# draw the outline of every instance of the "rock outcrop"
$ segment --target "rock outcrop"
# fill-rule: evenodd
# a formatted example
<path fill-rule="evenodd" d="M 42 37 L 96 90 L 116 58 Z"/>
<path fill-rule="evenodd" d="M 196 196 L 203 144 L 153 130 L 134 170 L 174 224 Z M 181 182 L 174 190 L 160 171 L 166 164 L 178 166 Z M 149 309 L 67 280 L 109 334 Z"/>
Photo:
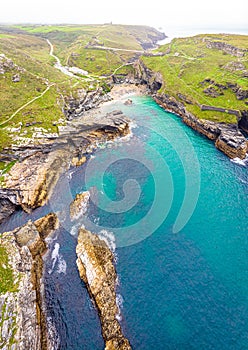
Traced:
<path fill-rule="evenodd" d="M 188 112 L 183 103 L 177 101 L 176 99 L 165 94 L 157 94 L 153 97 L 157 103 L 167 110 L 177 114 L 182 118 L 183 122 L 195 130 L 204 135 L 215 142 L 216 147 L 226 154 L 229 158 L 237 158 L 244 159 L 248 151 L 248 143 L 246 139 L 242 133 L 238 130 L 237 125 L 230 125 L 223 123 L 216 123 L 211 121 L 203 120 L 199 119 L 192 114 Z"/>
<path fill-rule="evenodd" d="M 222 41 L 214 41 L 207 39 L 205 40 L 207 48 L 220 50 L 228 54 L 238 57 L 243 57 L 247 51 L 247 50 L 235 47 L 235 46 L 228 44 Z"/>
<path fill-rule="evenodd" d="M 46 250 L 45 238 L 53 232 L 58 226 L 58 220 L 55 214 L 48 214 L 48 215 L 34 222 L 29 221 L 27 224 L 10 232 L 3 233 L 1 236 L 1 247 L 5 250 L 8 257 L 8 265 L 4 268 L 10 270 L 14 278 L 13 286 L 8 286 L 9 290 L 0 294 L 0 311 L 2 323 L 0 321 L 0 348 L 15 350 L 24 350 L 28 349 L 43 350 L 47 349 L 46 325 L 44 313 L 44 303 L 41 283 L 43 264 L 42 256 Z"/>
<path fill-rule="evenodd" d="M 77 264 L 80 276 L 85 283 L 90 294 L 97 308 L 101 322 L 102 330 L 102 334 L 105 341 L 105 350 L 130 350 L 131 348 L 128 340 L 124 336 L 122 332 L 121 327 L 117 319 L 118 313 L 118 307 L 116 301 L 116 294 L 115 290 L 117 277 L 114 265 L 114 258 L 113 254 L 105 242 L 96 235 L 86 230 L 81 228 L 79 232 L 78 243 L 76 250 L 78 258 L 77 260 Z"/>
<path fill-rule="evenodd" d="M 144 63 L 141 60 L 137 60 L 134 65 L 135 71 L 135 77 L 137 81 L 141 84 L 143 84 L 147 85 L 151 92 L 154 93 L 156 92 L 162 87 L 163 83 L 163 78 L 161 73 L 157 72 L 155 72 L 147 68 Z"/>
<path fill-rule="evenodd" d="M 60 130 L 60 138 L 53 140 L 41 140 L 39 146 L 35 145 L 26 147 L 20 146 L 20 148 L 15 147 L 14 153 L 20 160 L 11 169 L 9 173 L 5 178 L 6 188 L 12 190 L 1 190 L 4 194 L 0 201 L 0 221 L 9 216 L 15 209 L 18 206 L 22 207 L 25 211 L 29 211 L 37 207 L 42 206 L 48 201 L 53 190 L 61 174 L 72 165 L 79 165 L 86 161 L 86 155 L 98 147 L 99 142 L 103 142 L 127 135 L 130 131 L 129 126 L 129 119 L 123 115 L 122 111 L 114 111 L 100 118 L 96 121 L 91 117 L 87 119 L 83 118 L 70 122 Z M 6 154 L 12 154 L 13 150 L 6 150 Z"/>

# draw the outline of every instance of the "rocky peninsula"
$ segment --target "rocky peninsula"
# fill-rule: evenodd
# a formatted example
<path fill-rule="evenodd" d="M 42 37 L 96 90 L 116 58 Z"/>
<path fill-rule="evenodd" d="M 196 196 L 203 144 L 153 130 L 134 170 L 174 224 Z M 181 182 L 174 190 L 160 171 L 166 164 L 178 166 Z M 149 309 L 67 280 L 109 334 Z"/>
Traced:
<path fill-rule="evenodd" d="M 82 228 L 79 230 L 78 243 L 76 250 L 78 258 L 77 260 L 77 264 L 81 279 L 84 281 L 91 296 L 98 310 L 102 328 L 102 334 L 105 341 L 105 350 L 130 350 L 131 348 L 128 340 L 124 336 L 117 318 L 119 312 L 116 300 L 116 290 L 117 276 L 114 265 L 114 256 L 110 249 L 105 242 L 96 235 Z"/>

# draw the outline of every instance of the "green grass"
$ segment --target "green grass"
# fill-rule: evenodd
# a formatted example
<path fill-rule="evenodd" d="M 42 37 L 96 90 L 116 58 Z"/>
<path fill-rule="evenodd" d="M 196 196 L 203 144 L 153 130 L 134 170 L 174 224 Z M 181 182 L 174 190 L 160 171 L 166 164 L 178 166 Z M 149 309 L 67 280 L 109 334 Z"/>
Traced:
<path fill-rule="evenodd" d="M 17 286 L 14 283 L 13 271 L 9 265 L 8 260 L 8 254 L 5 247 L 1 246 L 0 247 L 0 293 L 4 293 L 8 291 L 12 291 L 10 292 L 16 291 Z"/>
<path fill-rule="evenodd" d="M 204 40 L 223 41 L 236 47 L 243 48 L 248 47 L 248 36 L 236 35 L 219 35 L 199 35 L 194 37 L 186 38 L 174 39 L 171 43 L 159 48 L 160 53 L 165 51 L 166 55 L 162 57 L 143 57 L 142 59 L 149 68 L 162 74 L 164 83 L 160 91 L 168 94 L 178 99 L 178 93 L 185 95 L 188 99 L 192 101 L 193 105 L 187 104 L 187 109 L 196 115 L 200 118 L 230 123 L 236 123 L 236 117 L 228 114 L 210 111 L 201 111 L 198 105 L 203 104 L 211 105 L 227 109 L 243 110 L 247 110 L 247 106 L 244 101 L 238 100 L 234 92 L 230 89 L 223 90 L 223 95 L 214 98 L 205 94 L 203 91 L 208 85 L 199 84 L 206 78 L 213 80 L 215 84 L 237 83 L 243 89 L 248 89 L 248 80 L 242 76 L 243 72 L 238 70 L 232 72 L 225 67 L 231 62 L 241 62 L 247 68 L 248 56 L 247 52 L 244 57 L 240 58 L 227 54 L 222 51 L 214 49 L 208 49 Z"/>

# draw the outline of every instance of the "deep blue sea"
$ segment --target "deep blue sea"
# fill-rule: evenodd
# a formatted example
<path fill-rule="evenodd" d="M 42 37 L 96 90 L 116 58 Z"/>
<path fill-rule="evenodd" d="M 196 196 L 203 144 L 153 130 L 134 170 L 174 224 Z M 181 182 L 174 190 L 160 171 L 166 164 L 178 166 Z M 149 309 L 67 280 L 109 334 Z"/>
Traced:
<path fill-rule="evenodd" d="M 51 210 L 59 212 L 61 227 L 49 243 L 51 251 L 46 255 L 45 289 L 50 332 L 55 339 L 54 348 L 72 350 L 103 350 L 104 345 L 97 313 L 78 274 L 75 251 L 77 231 L 80 224 L 104 237 L 115 247 L 116 265 L 119 282 L 117 290 L 121 316 L 121 325 L 134 350 L 187 350 L 191 349 L 236 350 L 248 349 L 248 210 L 247 206 L 248 184 L 247 167 L 232 162 L 223 154 L 215 148 L 213 143 L 184 125 L 178 116 L 164 111 L 148 96 L 132 96 L 133 105 L 124 106 L 124 100 L 104 106 L 102 112 L 120 109 L 133 121 L 132 136 L 102 145 L 82 167 L 70 170 L 62 176 L 48 206 L 34 211 L 33 218 L 38 217 Z M 68 220 L 68 205 L 77 193 L 86 190 L 90 191 L 91 199 L 86 215 L 75 224 Z M 20 212 L 12 218 L 4 229 L 19 225 L 27 216 Z"/>

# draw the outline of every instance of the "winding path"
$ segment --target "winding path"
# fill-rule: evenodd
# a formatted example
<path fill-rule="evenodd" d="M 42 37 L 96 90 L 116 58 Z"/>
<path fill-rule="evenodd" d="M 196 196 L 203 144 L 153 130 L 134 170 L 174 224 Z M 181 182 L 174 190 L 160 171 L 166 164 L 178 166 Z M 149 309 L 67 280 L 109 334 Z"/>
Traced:
<path fill-rule="evenodd" d="M 37 96 L 26 103 L 16 110 L 8 119 L 1 123 L 0 122 L 0 126 L 1 126 L 8 122 L 15 117 L 15 115 L 21 111 L 23 109 L 32 103 L 36 100 L 42 97 L 43 97 L 43 96 L 51 87 L 52 86 L 56 84 L 54 83 L 50 84 L 39 96 Z"/>
<path fill-rule="evenodd" d="M 93 45 L 95 46 L 90 46 L 87 48 L 94 49 L 108 50 L 117 51 L 123 51 L 128 52 L 139 53 L 143 54 L 147 51 L 141 50 L 136 50 L 120 48 L 106 47 L 108 46 Z"/>

